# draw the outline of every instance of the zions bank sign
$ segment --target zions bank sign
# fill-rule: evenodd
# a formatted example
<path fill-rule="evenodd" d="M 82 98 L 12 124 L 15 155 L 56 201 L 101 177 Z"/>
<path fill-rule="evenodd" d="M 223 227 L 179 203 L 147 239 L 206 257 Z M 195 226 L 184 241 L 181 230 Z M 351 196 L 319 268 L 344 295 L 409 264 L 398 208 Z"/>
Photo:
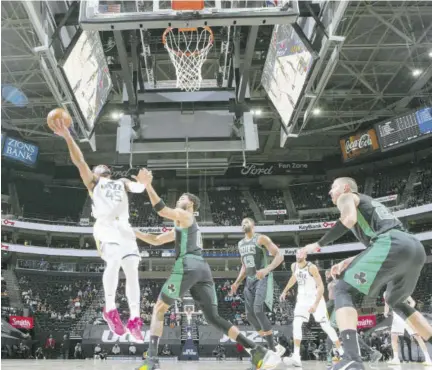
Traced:
<path fill-rule="evenodd" d="M 35 165 L 38 156 L 39 150 L 38 146 L 10 137 L 6 137 L 4 141 L 3 149 L 2 153 L 3 157 L 18 161 L 24 164 L 31 166 Z"/>

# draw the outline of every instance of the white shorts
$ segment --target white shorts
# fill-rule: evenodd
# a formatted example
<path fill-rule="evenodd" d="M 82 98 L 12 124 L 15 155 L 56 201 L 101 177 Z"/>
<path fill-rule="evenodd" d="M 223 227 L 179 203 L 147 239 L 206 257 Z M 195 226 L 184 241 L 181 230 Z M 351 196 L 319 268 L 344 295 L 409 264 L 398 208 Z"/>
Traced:
<path fill-rule="evenodd" d="M 105 221 L 97 220 L 94 226 L 93 233 L 99 253 L 104 261 L 120 260 L 127 256 L 132 255 L 140 256 L 135 234 L 129 222 L 113 220 L 115 221 Z"/>
<path fill-rule="evenodd" d="M 306 297 L 308 298 L 303 297 L 299 298 L 298 296 L 294 312 L 294 317 L 300 317 L 304 322 L 308 322 L 310 318 L 309 308 L 315 303 L 315 297 Z M 314 318 L 317 323 L 324 323 L 329 321 L 327 310 L 324 298 L 322 298 L 319 303 L 315 313 L 313 313 Z"/>
<path fill-rule="evenodd" d="M 417 334 L 411 327 L 407 325 L 405 321 L 398 315 L 393 312 L 393 319 L 391 329 L 391 333 L 393 334 L 397 334 L 401 336 L 404 335 L 404 331 L 406 330 L 410 336 Z"/>

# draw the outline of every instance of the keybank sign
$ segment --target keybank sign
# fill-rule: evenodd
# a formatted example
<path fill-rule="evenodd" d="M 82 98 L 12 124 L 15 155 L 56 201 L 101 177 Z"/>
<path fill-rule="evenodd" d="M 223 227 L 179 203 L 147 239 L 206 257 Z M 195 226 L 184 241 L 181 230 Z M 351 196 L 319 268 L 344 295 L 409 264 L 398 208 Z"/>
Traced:
<path fill-rule="evenodd" d="M 4 143 L 3 150 L 3 157 L 9 158 L 13 160 L 18 161 L 31 166 L 35 165 L 38 155 L 39 149 L 36 145 L 24 142 L 11 137 L 7 137 Z"/>

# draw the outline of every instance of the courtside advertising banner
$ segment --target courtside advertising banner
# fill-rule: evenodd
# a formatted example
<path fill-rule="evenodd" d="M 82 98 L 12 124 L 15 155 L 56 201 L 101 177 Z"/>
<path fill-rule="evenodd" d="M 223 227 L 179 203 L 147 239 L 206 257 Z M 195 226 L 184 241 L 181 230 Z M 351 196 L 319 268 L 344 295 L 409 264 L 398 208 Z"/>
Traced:
<path fill-rule="evenodd" d="M 264 210 L 264 215 L 285 215 L 287 214 L 287 210 L 285 209 L 280 209 L 278 210 Z"/>
<path fill-rule="evenodd" d="M 377 323 L 376 316 L 377 315 L 372 314 L 371 315 L 367 315 L 359 316 L 358 319 L 357 329 L 359 330 L 368 329 L 375 327 Z"/>
<path fill-rule="evenodd" d="M 340 145 L 344 162 L 345 162 L 370 154 L 379 150 L 379 145 L 376 133 L 373 128 L 366 131 L 360 131 L 354 134 L 340 139 Z"/>
<path fill-rule="evenodd" d="M 20 329 L 25 329 L 29 330 L 33 328 L 34 326 L 34 321 L 33 317 L 14 316 L 10 316 L 9 319 L 9 324 L 15 328 Z"/>

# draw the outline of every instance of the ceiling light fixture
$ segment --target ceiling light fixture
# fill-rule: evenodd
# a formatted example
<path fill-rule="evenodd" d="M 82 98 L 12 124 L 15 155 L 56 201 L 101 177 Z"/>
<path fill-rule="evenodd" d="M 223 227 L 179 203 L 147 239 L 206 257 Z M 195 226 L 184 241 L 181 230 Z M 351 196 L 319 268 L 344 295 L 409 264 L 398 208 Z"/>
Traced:
<path fill-rule="evenodd" d="M 123 113 L 119 112 L 112 112 L 111 116 L 113 120 L 114 118 L 115 120 L 121 118 L 123 115 Z"/>
<path fill-rule="evenodd" d="M 316 108 L 314 109 L 313 110 L 313 114 L 315 115 L 319 115 L 321 112 L 320 108 Z"/>
<path fill-rule="evenodd" d="M 419 69 L 415 69 L 412 71 L 412 75 L 415 77 L 416 77 L 422 74 L 423 71 Z"/>

